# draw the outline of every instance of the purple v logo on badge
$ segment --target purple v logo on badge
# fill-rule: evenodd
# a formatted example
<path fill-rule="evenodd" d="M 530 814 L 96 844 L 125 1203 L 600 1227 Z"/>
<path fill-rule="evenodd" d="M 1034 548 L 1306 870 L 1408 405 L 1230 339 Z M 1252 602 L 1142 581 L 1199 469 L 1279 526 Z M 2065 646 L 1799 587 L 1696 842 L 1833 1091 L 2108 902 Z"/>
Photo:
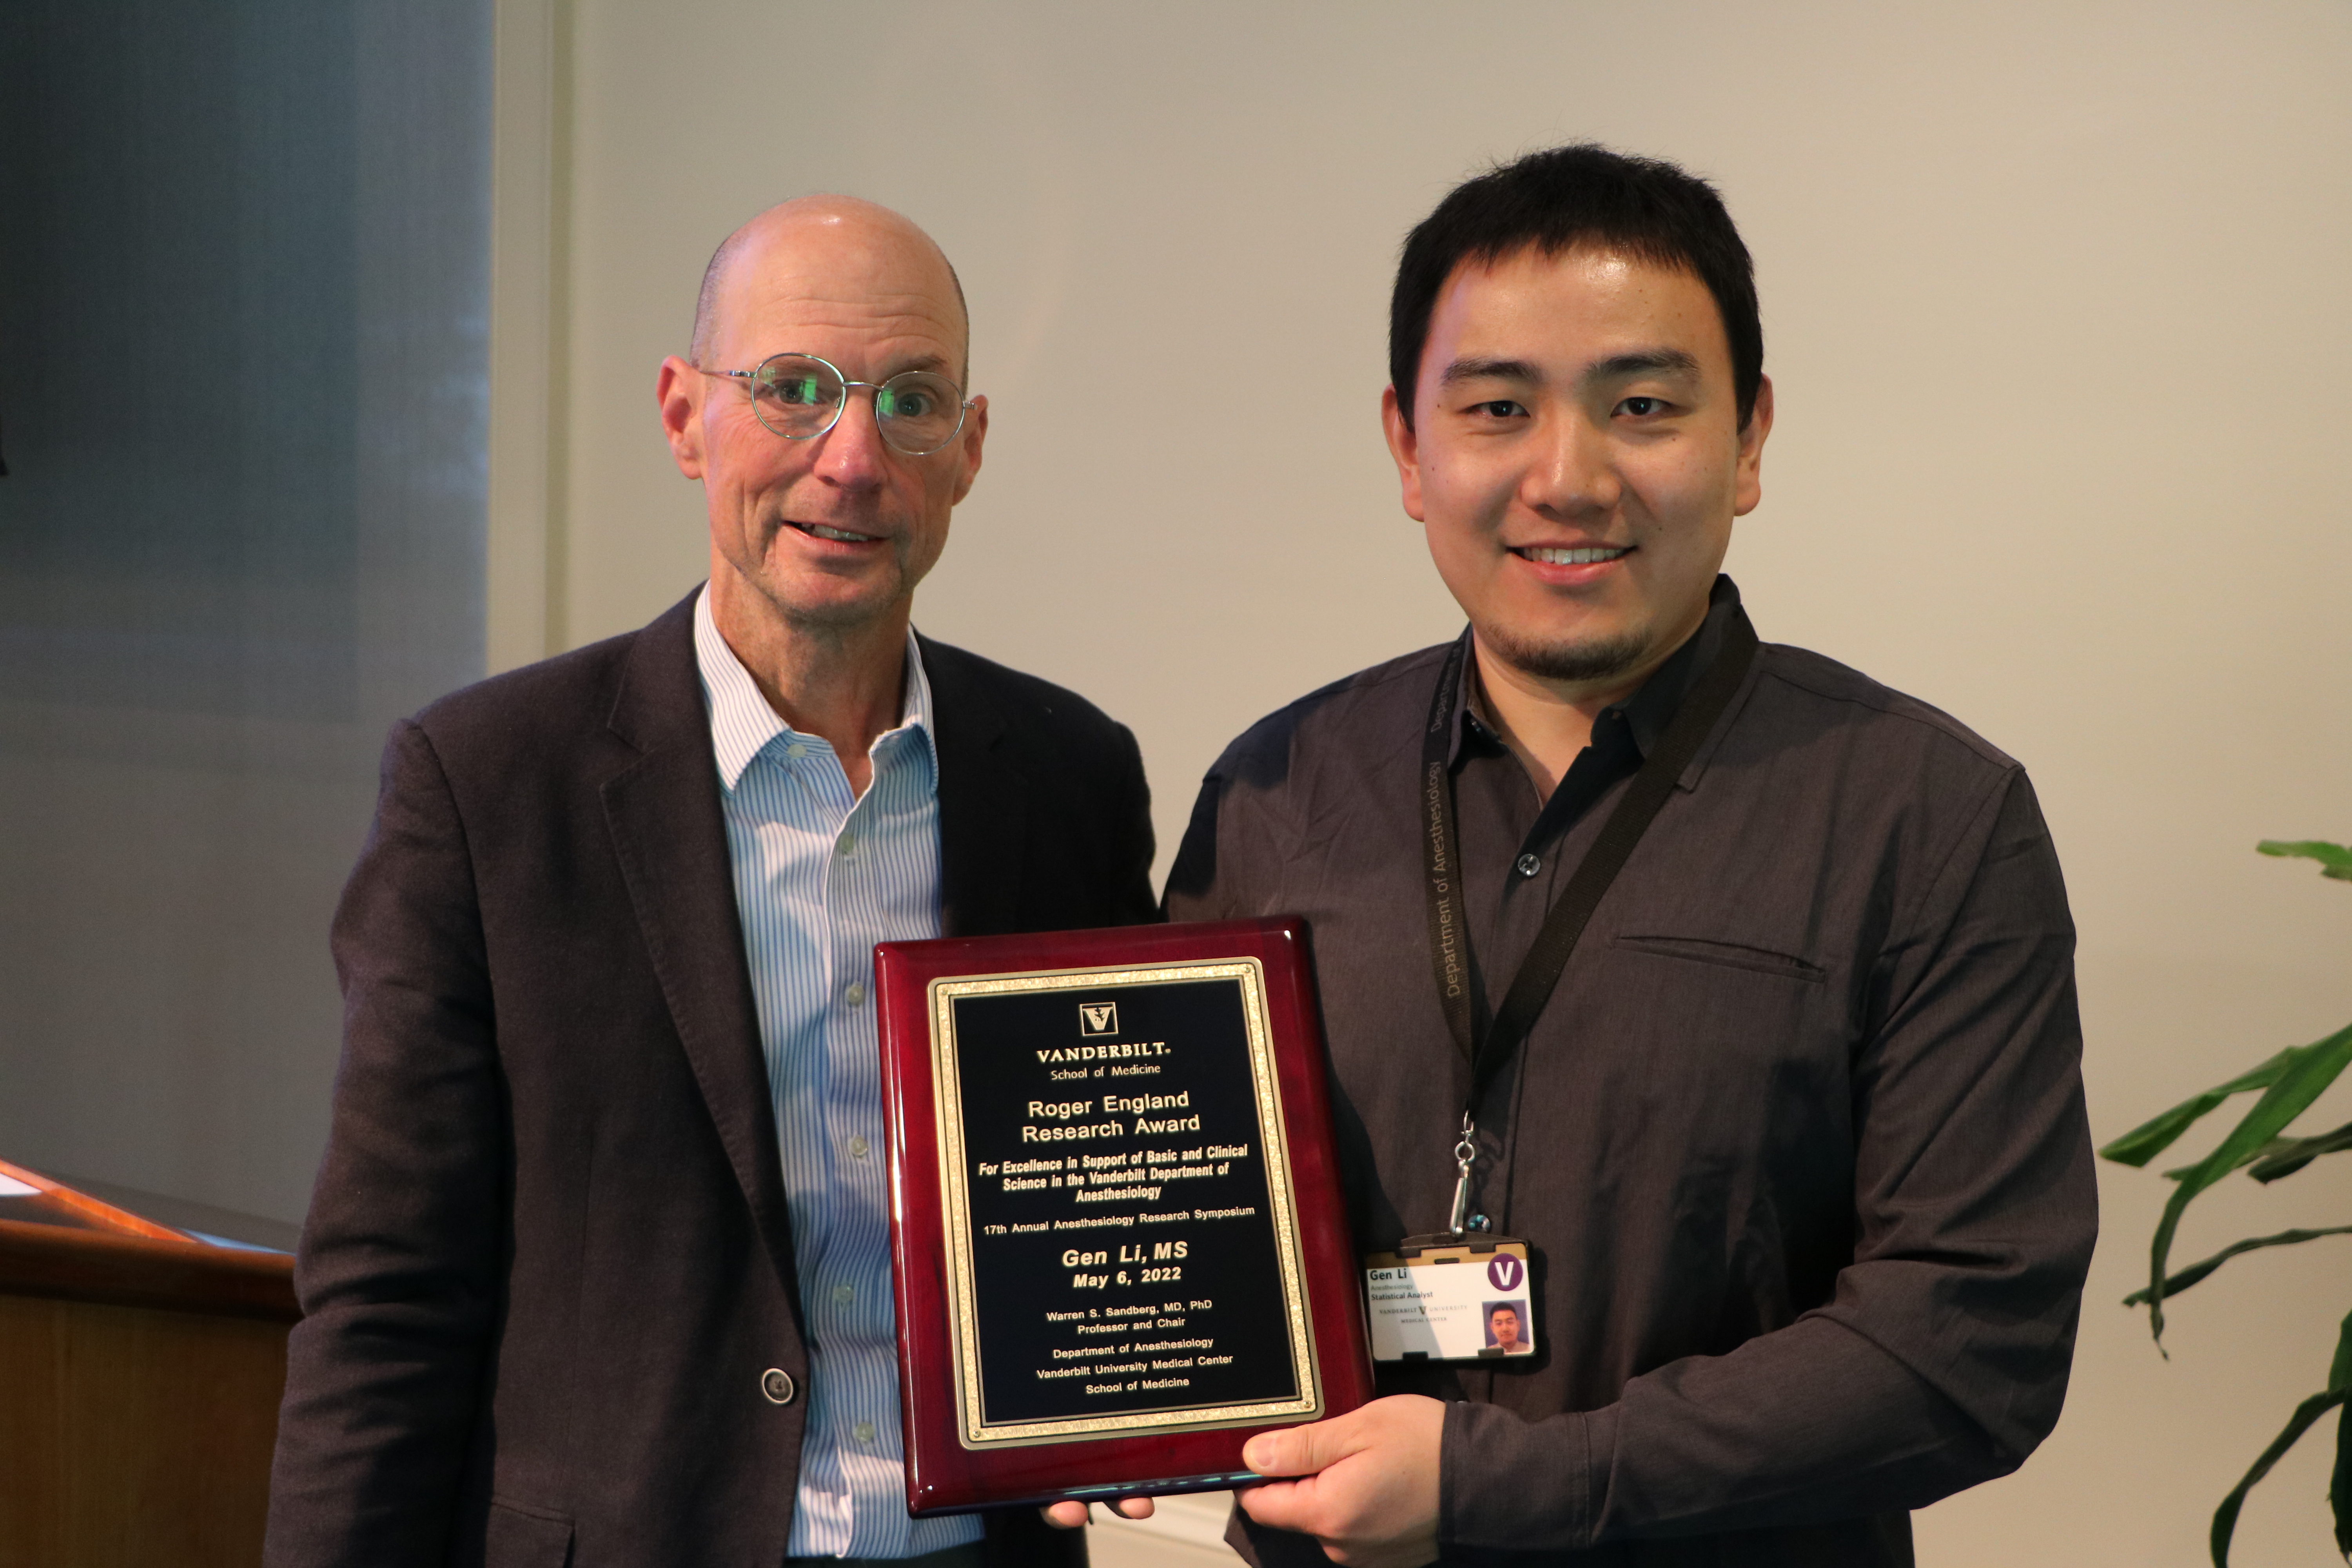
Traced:
<path fill-rule="evenodd" d="M 1525 1274 L 1524 1265 L 1517 1257 L 1508 1254 L 1499 1254 L 1489 1262 L 1486 1272 L 1490 1282 L 1496 1290 L 1508 1292 L 1518 1289 Z"/>

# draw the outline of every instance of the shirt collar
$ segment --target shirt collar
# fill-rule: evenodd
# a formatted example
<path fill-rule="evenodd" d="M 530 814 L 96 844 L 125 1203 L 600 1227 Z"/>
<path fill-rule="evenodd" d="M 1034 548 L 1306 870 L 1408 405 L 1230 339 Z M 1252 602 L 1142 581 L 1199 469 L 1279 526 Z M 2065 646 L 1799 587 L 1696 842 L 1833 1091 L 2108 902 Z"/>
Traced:
<path fill-rule="evenodd" d="M 798 734 L 768 703 L 751 675 L 715 626 L 707 583 L 697 598 L 694 615 L 694 637 L 698 666 L 709 714 L 715 758 L 723 784 L 731 793 L 751 763 L 778 738 Z M 877 747 L 891 735 L 912 729 L 922 736 L 937 773 L 937 757 L 931 692 L 912 627 L 908 631 L 902 716 L 898 727 L 877 741 Z"/>
<path fill-rule="evenodd" d="M 1603 711 L 1623 718 L 1641 753 L 1646 757 L 1658 742 L 1699 674 L 1710 666 L 1720 648 L 1726 626 L 1740 606 L 1739 592 L 1730 577 L 1719 574 L 1711 587 L 1708 608 L 1700 627 L 1677 648 L 1633 695 Z M 1492 731 L 1476 718 L 1474 702 L 1475 662 L 1467 647 L 1455 698 L 1457 720 L 1448 761 L 1449 768 L 1459 763 L 1465 736 L 1491 736 Z M 1463 638 L 1472 636 L 1466 627 Z"/>

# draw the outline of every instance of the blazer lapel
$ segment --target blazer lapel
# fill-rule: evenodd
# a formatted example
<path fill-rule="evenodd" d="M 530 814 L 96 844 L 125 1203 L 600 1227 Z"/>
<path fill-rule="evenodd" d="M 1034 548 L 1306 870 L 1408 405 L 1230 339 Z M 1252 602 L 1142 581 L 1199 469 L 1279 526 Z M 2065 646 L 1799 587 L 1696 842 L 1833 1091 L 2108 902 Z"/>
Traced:
<path fill-rule="evenodd" d="M 604 808 L 631 900 L 670 1013 L 734 1173 L 796 1314 L 799 1303 L 772 1106 L 733 884 L 716 765 L 692 640 L 692 595 L 639 633 L 627 662 L 609 726 L 641 756 L 602 786 Z"/>
<path fill-rule="evenodd" d="M 1000 934 L 1017 929 L 1021 877 L 1030 791 L 1013 756 L 1006 725 L 969 654 L 918 636 L 921 657 L 932 689 L 939 765 L 938 795 L 941 839 L 942 932 L 949 936 Z"/>

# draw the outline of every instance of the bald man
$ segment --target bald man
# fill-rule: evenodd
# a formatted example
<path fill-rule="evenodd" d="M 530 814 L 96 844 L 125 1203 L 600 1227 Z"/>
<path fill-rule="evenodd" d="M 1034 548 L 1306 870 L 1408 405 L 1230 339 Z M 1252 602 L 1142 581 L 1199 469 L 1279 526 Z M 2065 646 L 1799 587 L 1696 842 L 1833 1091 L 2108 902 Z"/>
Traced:
<path fill-rule="evenodd" d="M 710 578 L 648 627 L 467 689 L 394 727 L 375 821 L 332 929 L 347 1020 L 329 1146 L 304 1233 L 265 1559 L 271 1564 L 772 1565 L 799 1558 L 1008 1565 L 1085 1562 L 1082 1534 L 1048 1530 L 1035 1513 L 909 1521 L 904 1508 L 870 950 L 877 941 L 1139 922 L 1154 918 L 1146 785 L 1133 737 L 1079 697 L 914 633 L 910 605 L 981 466 L 988 406 L 966 392 L 968 328 L 959 284 L 940 250 L 907 219 L 867 203 L 815 196 L 764 212 L 722 244 L 705 278 L 689 357 L 664 361 L 656 393 L 672 458 L 707 501 Z"/>

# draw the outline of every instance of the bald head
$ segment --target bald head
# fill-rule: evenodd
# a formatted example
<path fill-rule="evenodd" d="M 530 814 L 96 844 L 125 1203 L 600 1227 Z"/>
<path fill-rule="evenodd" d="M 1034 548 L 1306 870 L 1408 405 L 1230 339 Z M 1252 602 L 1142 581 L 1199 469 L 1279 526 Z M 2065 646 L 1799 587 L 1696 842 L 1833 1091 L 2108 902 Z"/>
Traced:
<path fill-rule="evenodd" d="M 762 211 L 729 236 L 709 258 L 698 295 L 690 351 L 692 363 L 711 369 L 748 367 L 717 364 L 711 356 L 727 350 L 730 324 L 758 313 L 759 303 L 781 290 L 806 297 L 855 298 L 914 317 L 933 317 L 951 326 L 961 361 L 949 372 L 968 386 L 969 321 L 960 280 L 940 248 L 922 229 L 895 211 L 858 198 L 827 194 L 796 198 Z M 792 343 L 758 346 L 756 357 L 795 349 Z"/>

